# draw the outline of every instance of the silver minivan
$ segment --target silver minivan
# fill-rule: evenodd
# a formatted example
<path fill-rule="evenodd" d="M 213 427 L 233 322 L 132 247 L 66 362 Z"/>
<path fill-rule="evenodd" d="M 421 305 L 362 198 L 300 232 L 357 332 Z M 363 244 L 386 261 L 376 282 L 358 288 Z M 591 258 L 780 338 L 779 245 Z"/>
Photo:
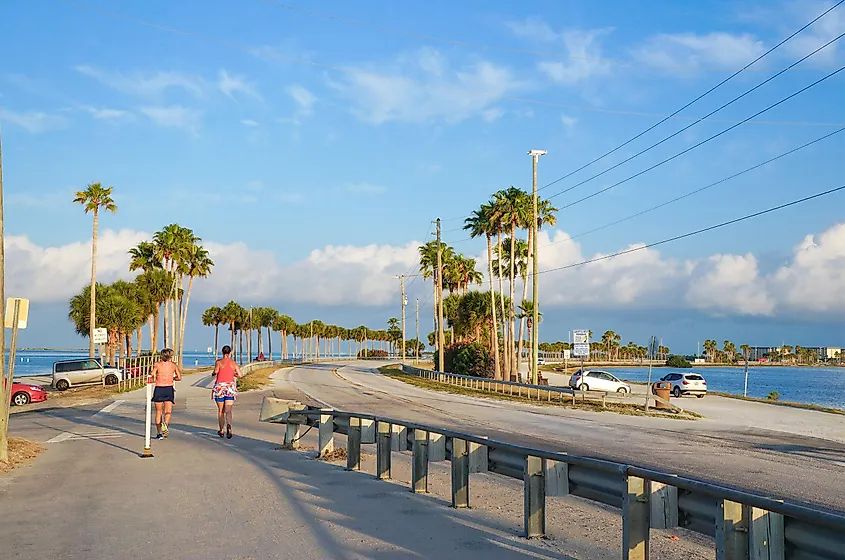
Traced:
<path fill-rule="evenodd" d="M 103 367 L 98 359 L 85 358 L 73 360 L 60 361 L 53 364 L 52 385 L 55 389 L 63 391 L 75 385 L 94 383 L 104 383 L 108 385 L 113 385 L 119 382 L 123 376 L 123 370 L 109 366 Z"/>

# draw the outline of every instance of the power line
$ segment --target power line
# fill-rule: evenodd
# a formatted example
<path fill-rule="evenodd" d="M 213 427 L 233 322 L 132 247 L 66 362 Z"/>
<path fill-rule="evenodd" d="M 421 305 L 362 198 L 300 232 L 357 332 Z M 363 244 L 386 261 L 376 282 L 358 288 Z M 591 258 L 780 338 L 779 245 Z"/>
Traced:
<path fill-rule="evenodd" d="M 568 208 L 597 196 L 642 175 L 699 147 L 707 143 L 740 126 L 743 122 L 741 121 L 698 143 L 637 173 L 609 186 L 599 190 L 591 194 L 566 205 L 561 208 L 561 210 Z M 766 112 L 797 96 L 824 81 L 834 76 L 845 69 L 845 65 L 837 70 L 828 74 L 784 98 L 772 104 L 748 118 L 749 120 Z M 551 199 L 567 191 L 562 191 L 547 198 Z"/>
<path fill-rule="evenodd" d="M 636 67 L 648 67 L 662 69 L 692 70 L 699 71 L 733 71 L 737 68 L 727 67 L 703 67 L 687 65 L 673 65 L 653 64 L 609 58 L 581 56 L 556 52 L 525 50 L 440 37 L 393 28 L 314 11 L 270 0 L 255 0 L 259 2 L 314 17 L 327 19 L 350 25 L 392 34 L 415 38 L 422 40 L 478 49 L 528 55 L 543 56 L 551 58 L 562 58 Z M 779 68 L 755 68 L 754 71 L 772 71 L 779 70 Z"/>
<path fill-rule="evenodd" d="M 352 72 L 371 77 L 407 83 L 417 86 L 450 91 L 460 91 L 493 98 L 497 100 L 600 113 L 662 118 L 667 115 L 654 113 L 616 109 L 607 109 L 595 107 L 567 104 L 515 96 L 503 96 L 493 93 L 444 84 L 432 84 L 401 76 L 389 76 L 366 71 L 353 67 L 343 67 L 279 54 L 224 40 L 212 38 L 196 33 L 178 29 L 77 3 L 71 0 L 55 0 L 81 9 L 163 31 L 193 38 L 262 56 L 314 67 L 346 73 Z M 841 127 L 844 123 L 802 122 L 788 121 L 749 121 L 748 124 L 763 125 Z M 699 117 L 688 117 L 677 115 L 672 119 L 700 121 Z M 707 121 L 727 123 L 736 121 L 719 119 L 714 119 Z"/>
<path fill-rule="evenodd" d="M 544 186 L 540 190 L 544 189 L 565 179 L 598 162 L 641 137 L 694 104 L 720 87 L 774 51 L 794 37 L 799 34 L 840 5 L 845 1 L 842 0 L 769 49 L 744 67 L 735 72 L 682 107 L 618 146 L 568 174 Z M 842 35 L 784 69 L 778 72 L 764 81 L 705 116 L 704 119 L 718 112 L 759 88 L 839 39 Z M 603 172 L 605 173 L 633 159 L 694 126 L 701 121 L 696 121 L 657 143 Z M 601 175 L 601 173 L 587 180 L 591 180 Z M 566 190 L 571 190 L 580 185 L 576 185 Z"/>
<path fill-rule="evenodd" d="M 542 274 L 569 269 L 617 257 L 662 245 L 697 235 L 754 218 L 831 194 L 845 190 L 845 184 L 838 187 L 760 211 L 697 230 L 648 244 L 621 251 L 572 264 L 541 271 L 537 274 Z"/>

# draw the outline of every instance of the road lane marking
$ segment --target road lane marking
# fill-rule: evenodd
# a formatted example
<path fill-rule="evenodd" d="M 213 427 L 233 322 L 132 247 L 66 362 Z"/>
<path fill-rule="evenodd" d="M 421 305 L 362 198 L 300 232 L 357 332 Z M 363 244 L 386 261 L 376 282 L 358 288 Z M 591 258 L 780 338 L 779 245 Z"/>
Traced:
<path fill-rule="evenodd" d="M 125 400 L 117 400 L 112 403 L 108 405 L 93 415 L 96 417 L 101 415 L 108 414 L 126 402 Z"/>
<path fill-rule="evenodd" d="M 104 439 L 122 437 L 129 434 L 110 430 L 106 431 L 100 431 L 76 432 L 63 432 L 46 441 L 45 444 L 60 443 L 66 441 L 82 440 L 89 439 Z"/>

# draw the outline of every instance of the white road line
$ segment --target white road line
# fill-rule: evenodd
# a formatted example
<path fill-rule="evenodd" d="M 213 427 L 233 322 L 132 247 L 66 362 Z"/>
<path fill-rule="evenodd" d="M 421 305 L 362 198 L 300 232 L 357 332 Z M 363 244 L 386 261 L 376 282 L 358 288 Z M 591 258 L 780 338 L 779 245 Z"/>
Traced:
<path fill-rule="evenodd" d="M 96 416 L 94 417 L 110 413 L 111 412 L 126 402 L 125 400 L 117 400 L 112 403 L 108 405 L 93 415 Z"/>
<path fill-rule="evenodd" d="M 75 440 L 91 439 L 110 438 L 121 437 L 126 434 L 120 432 L 110 431 L 88 431 L 86 432 L 64 432 L 46 441 L 45 444 L 58 443 L 66 441 Z"/>

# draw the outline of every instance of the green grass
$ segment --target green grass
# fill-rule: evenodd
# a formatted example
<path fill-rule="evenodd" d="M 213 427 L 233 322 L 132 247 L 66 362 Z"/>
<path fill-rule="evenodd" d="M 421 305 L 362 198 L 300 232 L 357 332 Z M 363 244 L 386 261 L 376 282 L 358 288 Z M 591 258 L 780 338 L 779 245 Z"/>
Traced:
<path fill-rule="evenodd" d="M 242 392 L 261 389 L 271 383 L 270 375 L 279 369 L 276 365 L 258 369 L 238 379 L 237 384 L 238 391 L 242 391 Z"/>
<path fill-rule="evenodd" d="M 379 367 L 380 372 L 386 376 L 419 388 L 467 396 L 488 398 L 506 401 L 528 403 L 537 405 L 554 406 L 570 409 L 600 412 L 614 412 L 619 414 L 635 416 L 645 416 L 686 420 L 693 420 L 702 416 L 687 410 L 682 414 L 675 413 L 653 412 L 646 413 L 640 406 L 614 403 L 607 403 L 604 408 L 599 401 L 578 401 L 573 405 L 570 398 L 562 402 L 544 400 L 530 399 L 526 396 L 513 395 L 484 391 L 465 387 L 449 385 L 403 373 L 397 364 Z"/>

